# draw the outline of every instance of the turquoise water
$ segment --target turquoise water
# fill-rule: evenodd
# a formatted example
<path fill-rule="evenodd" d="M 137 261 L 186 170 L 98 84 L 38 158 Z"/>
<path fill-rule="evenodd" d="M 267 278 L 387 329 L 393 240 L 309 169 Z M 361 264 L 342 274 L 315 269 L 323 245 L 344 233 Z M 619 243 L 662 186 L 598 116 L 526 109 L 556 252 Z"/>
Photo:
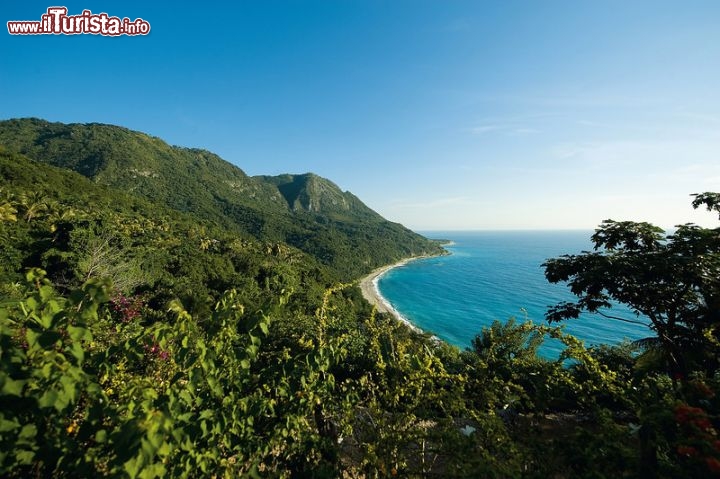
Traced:
<path fill-rule="evenodd" d="M 429 332 L 450 343 L 465 348 L 484 326 L 489 326 L 495 319 L 504 320 L 513 317 L 523 321 L 526 317 L 535 322 L 545 324 L 544 316 L 548 307 L 562 301 L 573 301 L 575 298 L 564 285 L 547 283 L 541 265 L 546 259 L 592 249 L 590 238 L 592 231 L 485 231 L 481 232 L 425 232 L 426 237 L 451 240 L 455 244 L 447 247 L 452 255 L 414 261 L 389 271 L 378 280 L 378 289 L 388 302 L 403 316 L 422 330 Z M 604 318 L 598 315 L 586 314 L 575 320 L 566 321 L 566 331 L 590 344 L 616 344 L 627 338 L 632 340 L 654 335 L 647 327 Z M 562 347 L 558 342 L 545 343 L 540 352 L 544 357 L 556 357 Z M 628 318 L 637 319 L 631 312 L 617 305 L 611 313 Z"/>

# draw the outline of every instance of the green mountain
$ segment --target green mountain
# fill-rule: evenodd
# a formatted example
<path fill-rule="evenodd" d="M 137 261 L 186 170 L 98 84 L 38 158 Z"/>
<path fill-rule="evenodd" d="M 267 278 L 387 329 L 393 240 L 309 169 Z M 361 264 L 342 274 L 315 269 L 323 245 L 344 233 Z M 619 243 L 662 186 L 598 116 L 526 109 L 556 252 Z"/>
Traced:
<path fill-rule="evenodd" d="M 0 142 L 8 151 L 20 153 L 36 161 L 75 171 L 97 184 L 119 189 L 130 194 L 236 231 L 246 233 L 258 239 L 285 242 L 310 254 L 331 267 L 343 278 L 350 279 L 381 265 L 412 255 L 441 252 L 439 245 L 395 223 L 388 222 L 349 192 L 344 192 L 330 181 L 313 174 L 250 177 L 239 168 L 225 161 L 209 151 L 171 146 L 158 138 L 116 126 L 97 124 L 72 124 L 52 123 L 37 119 L 15 119 L 0 122 Z"/>
<path fill-rule="evenodd" d="M 263 182 L 275 185 L 286 201 L 289 208 L 295 212 L 316 213 L 333 219 L 349 221 L 361 219 L 373 221 L 383 221 L 382 217 L 362 203 L 356 196 L 349 192 L 342 192 L 339 187 L 330 181 L 311 173 L 299 175 L 260 176 L 254 177 Z"/>

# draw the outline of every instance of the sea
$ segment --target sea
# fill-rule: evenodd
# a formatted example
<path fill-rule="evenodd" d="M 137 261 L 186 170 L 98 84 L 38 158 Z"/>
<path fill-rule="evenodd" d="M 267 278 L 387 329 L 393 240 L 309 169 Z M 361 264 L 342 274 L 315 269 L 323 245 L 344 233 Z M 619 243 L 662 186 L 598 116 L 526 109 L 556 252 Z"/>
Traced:
<path fill-rule="evenodd" d="M 591 231 L 525 231 L 421 232 L 425 237 L 452 241 L 446 248 L 451 255 L 416 260 L 389 270 L 377 280 L 378 291 L 401 316 L 420 329 L 461 348 L 470 347 L 472 339 L 495 320 L 505 321 L 513 317 L 519 322 L 530 320 L 538 324 L 546 324 L 545 315 L 549 307 L 563 301 L 572 301 L 576 299 L 565 284 L 551 284 L 546 280 L 542 265 L 547 259 L 592 250 Z M 614 345 L 626 340 L 635 340 L 655 335 L 649 327 L 605 318 L 597 314 L 584 313 L 579 318 L 557 323 L 564 325 L 565 331 L 584 341 L 587 346 L 602 344 Z M 563 347 L 558 340 L 548 340 L 540 348 L 539 355 L 548 358 L 557 358 Z M 608 313 L 629 319 L 643 320 L 621 304 L 614 304 Z"/>

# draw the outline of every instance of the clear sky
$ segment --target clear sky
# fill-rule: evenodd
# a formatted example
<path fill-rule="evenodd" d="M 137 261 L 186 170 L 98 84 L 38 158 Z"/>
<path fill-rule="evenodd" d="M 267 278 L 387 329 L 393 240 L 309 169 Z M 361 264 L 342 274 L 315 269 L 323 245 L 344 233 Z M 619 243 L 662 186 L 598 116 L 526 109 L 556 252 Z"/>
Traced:
<path fill-rule="evenodd" d="M 720 190 L 720 1 L 607 0 L 379 1 L 372 0 L 192 2 L 92 1 L 44 2 L 32 1 L 2 2 L 0 42 L 0 118 L 39 117 L 53 121 L 110 123 L 149 133 L 177 145 L 207 148 L 252 175 L 315 172 L 351 191 L 384 216 L 415 229 L 497 229 L 592 228 L 605 218 L 650 221 L 665 227 L 689 221 L 715 226 L 718 219 L 708 213 L 691 212 L 689 193 Z M 72 15 L 84 10 L 150 22 L 150 35 L 114 38 L 90 35 L 11 36 L 4 23 L 10 20 L 39 20 L 48 6 L 65 5 Z"/>

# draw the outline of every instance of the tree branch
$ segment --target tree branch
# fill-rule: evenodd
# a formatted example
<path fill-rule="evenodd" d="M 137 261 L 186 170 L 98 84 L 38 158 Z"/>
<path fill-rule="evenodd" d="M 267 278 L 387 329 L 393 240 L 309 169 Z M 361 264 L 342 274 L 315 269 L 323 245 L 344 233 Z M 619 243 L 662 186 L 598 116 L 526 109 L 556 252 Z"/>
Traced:
<path fill-rule="evenodd" d="M 601 311 L 597 310 L 595 312 L 606 318 L 611 319 L 617 320 L 632 324 L 635 324 L 647 326 L 647 323 L 640 321 L 623 318 L 611 315 L 606 314 Z"/>

